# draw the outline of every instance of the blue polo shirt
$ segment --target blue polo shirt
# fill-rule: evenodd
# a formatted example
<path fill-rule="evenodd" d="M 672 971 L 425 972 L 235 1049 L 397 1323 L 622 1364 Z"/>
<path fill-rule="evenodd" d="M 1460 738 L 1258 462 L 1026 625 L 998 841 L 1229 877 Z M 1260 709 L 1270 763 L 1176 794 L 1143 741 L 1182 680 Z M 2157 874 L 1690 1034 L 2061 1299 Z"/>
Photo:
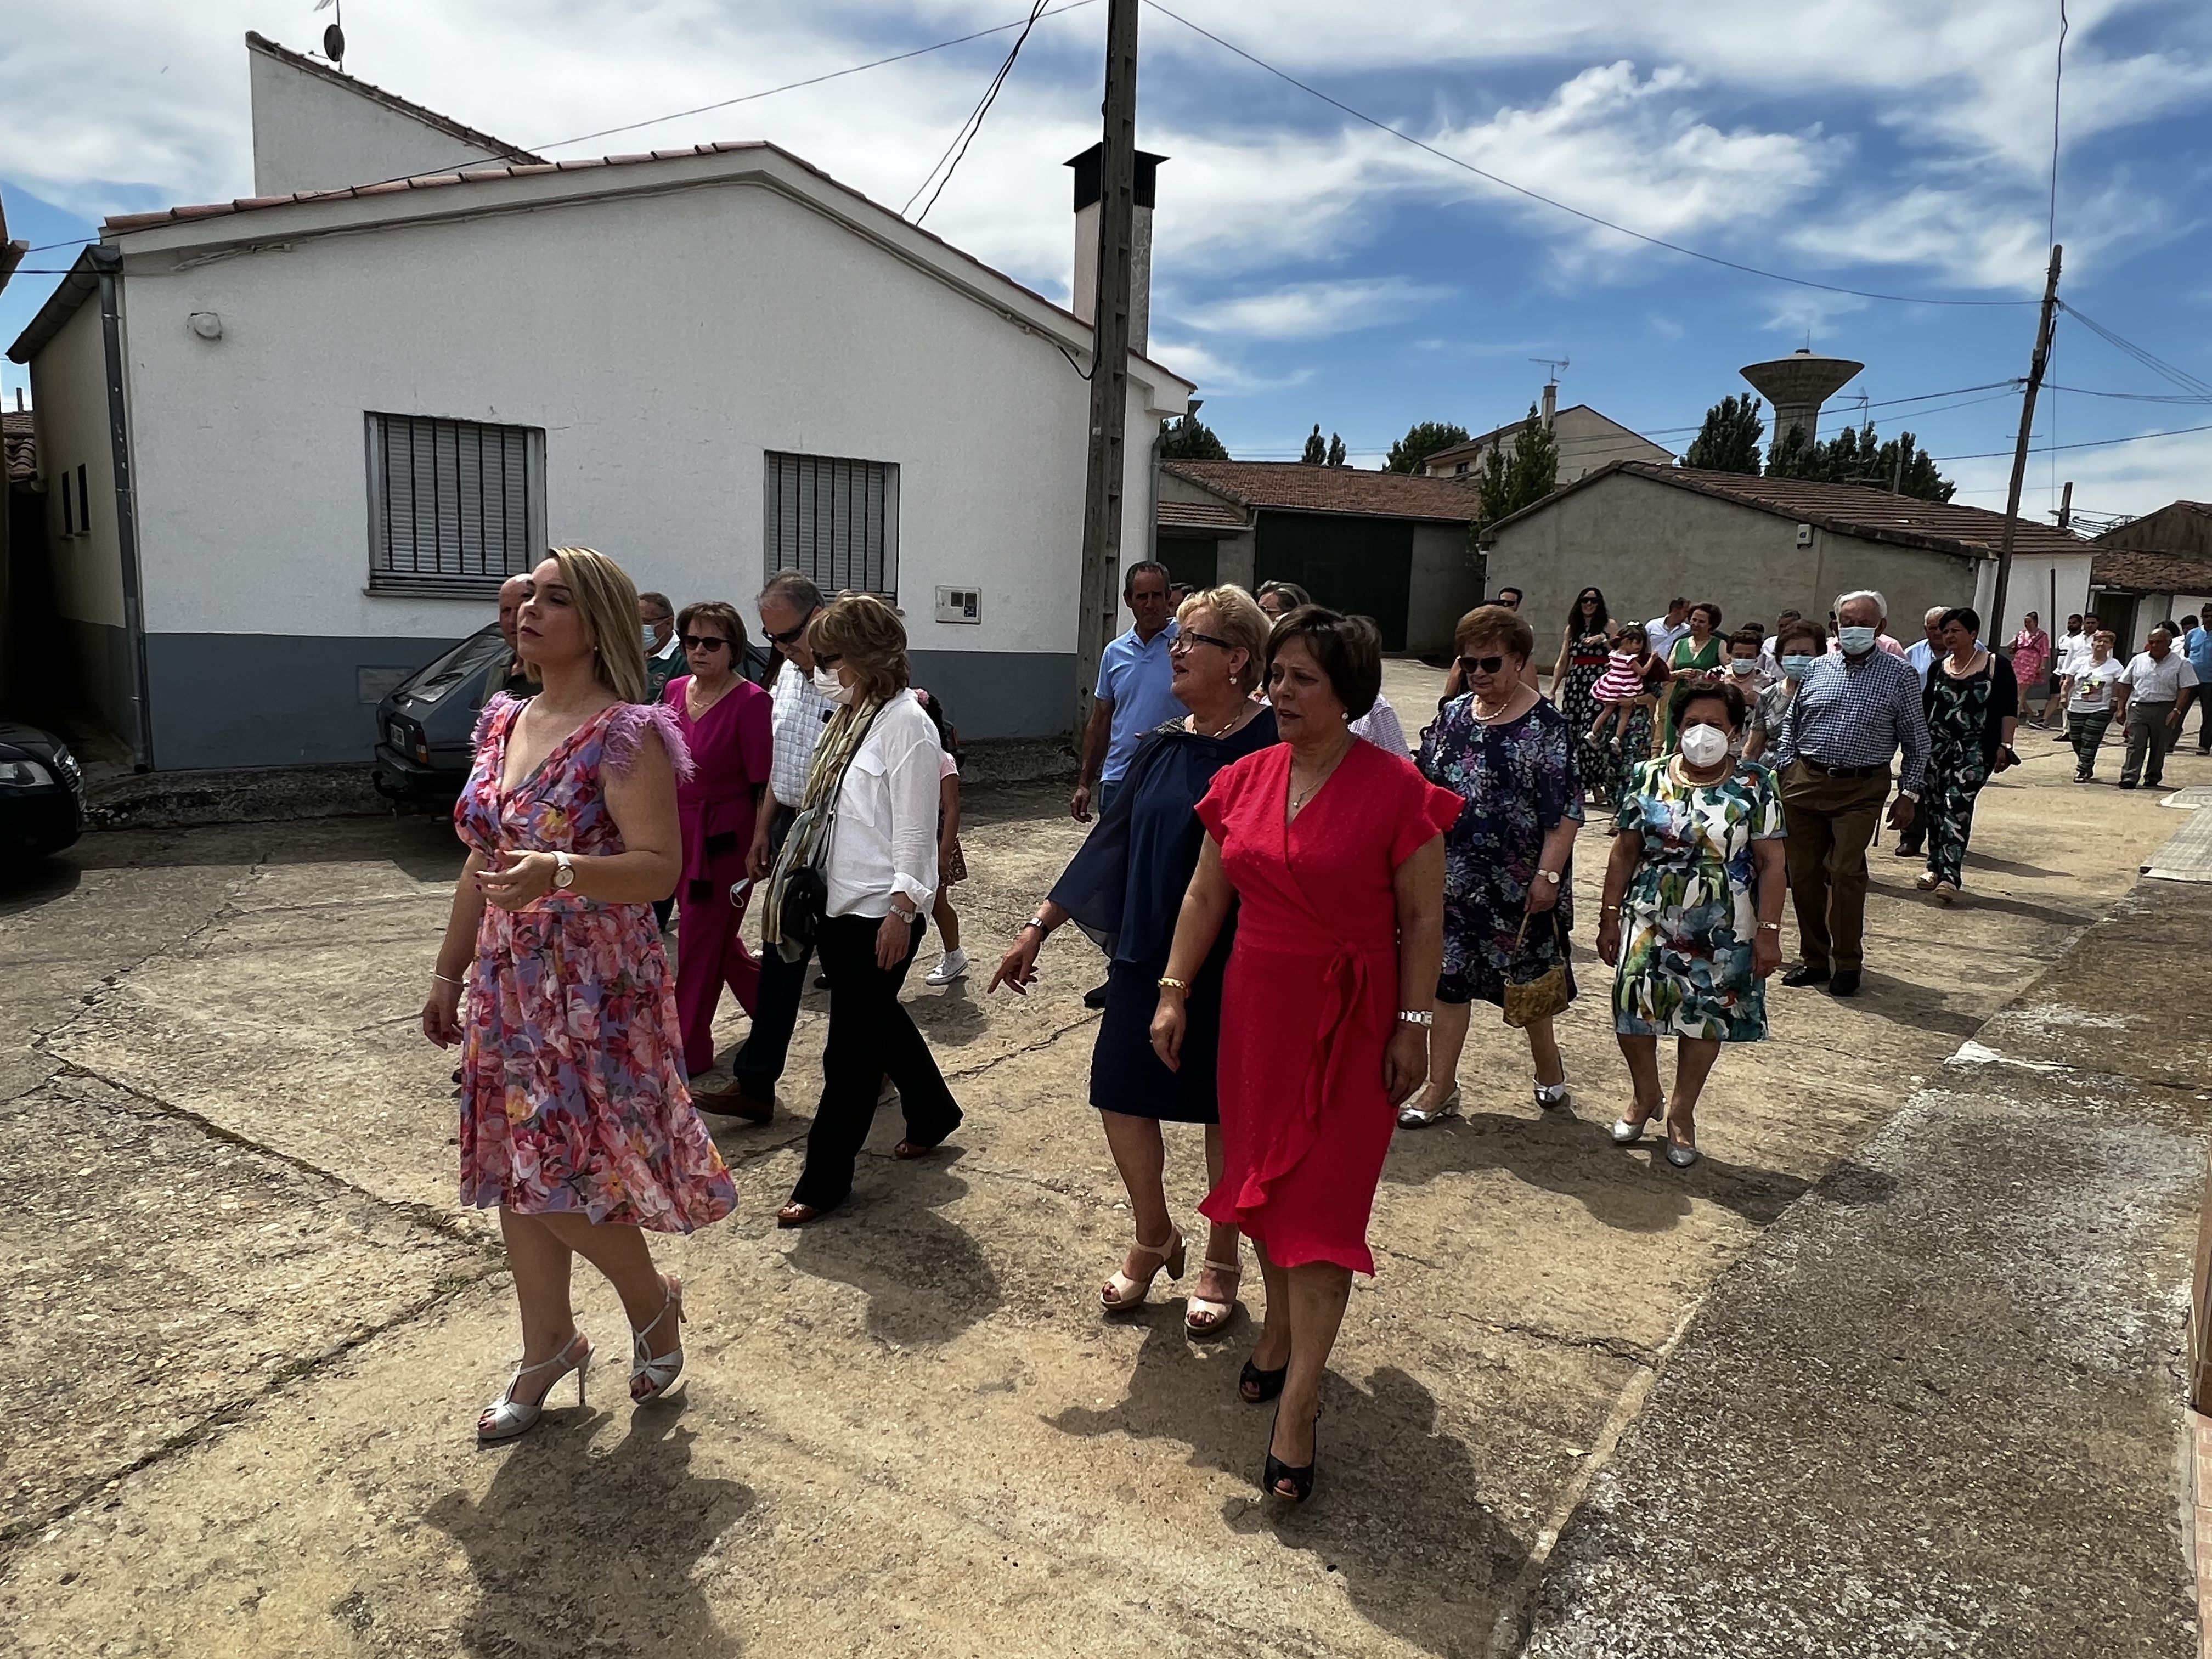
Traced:
<path fill-rule="evenodd" d="M 2212 684 L 2212 630 L 2201 626 L 2188 632 L 2183 649 L 2201 684 Z"/>
<path fill-rule="evenodd" d="M 1109 784 L 1122 778 L 1141 738 L 1170 719 L 1179 719 L 1188 712 L 1173 695 L 1170 647 L 1177 631 L 1172 621 L 1148 642 L 1140 641 L 1134 627 L 1105 646 L 1094 696 L 1111 706 L 1110 744 L 1101 776 Z"/>

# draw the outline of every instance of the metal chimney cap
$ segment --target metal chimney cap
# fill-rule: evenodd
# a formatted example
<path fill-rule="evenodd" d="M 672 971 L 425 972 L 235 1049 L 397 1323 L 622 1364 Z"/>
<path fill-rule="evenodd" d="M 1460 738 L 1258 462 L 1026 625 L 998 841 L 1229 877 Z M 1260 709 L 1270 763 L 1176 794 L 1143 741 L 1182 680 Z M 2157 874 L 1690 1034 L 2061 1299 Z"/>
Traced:
<path fill-rule="evenodd" d="M 1102 190 L 1102 166 L 1103 143 L 1095 144 L 1062 164 L 1073 170 L 1073 211 L 1079 213 L 1099 200 Z M 1156 206 L 1156 178 L 1158 166 L 1170 157 L 1140 150 L 1134 151 L 1133 206 L 1150 210 Z"/>

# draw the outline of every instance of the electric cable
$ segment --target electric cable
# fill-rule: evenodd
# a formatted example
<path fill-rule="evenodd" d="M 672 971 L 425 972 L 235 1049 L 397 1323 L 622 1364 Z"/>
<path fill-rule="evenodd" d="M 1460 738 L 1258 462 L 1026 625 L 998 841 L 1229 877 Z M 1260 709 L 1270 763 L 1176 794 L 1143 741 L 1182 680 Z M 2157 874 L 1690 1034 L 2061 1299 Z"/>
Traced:
<path fill-rule="evenodd" d="M 944 175 L 914 222 L 920 226 L 953 177 L 1012 70 L 1032 29 L 1044 10 L 1046 0 L 1035 0 L 1026 23 L 976 106 L 929 172 L 900 210 L 902 217 L 942 167 Z"/>

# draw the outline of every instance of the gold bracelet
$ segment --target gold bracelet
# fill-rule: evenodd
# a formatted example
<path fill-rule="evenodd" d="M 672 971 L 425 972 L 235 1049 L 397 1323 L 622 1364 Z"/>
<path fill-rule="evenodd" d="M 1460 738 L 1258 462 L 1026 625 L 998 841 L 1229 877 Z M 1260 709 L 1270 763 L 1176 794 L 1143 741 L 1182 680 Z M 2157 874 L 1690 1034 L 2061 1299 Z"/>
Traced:
<path fill-rule="evenodd" d="M 445 975 L 434 970 L 433 975 L 434 980 L 453 987 L 458 989 L 466 988 L 463 980 Z"/>
<path fill-rule="evenodd" d="M 1188 983 L 1182 979 L 1164 975 L 1157 982 L 1158 990 L 1166 991 L 1170 990 L 1187 995 L 1189 989 Z"/>

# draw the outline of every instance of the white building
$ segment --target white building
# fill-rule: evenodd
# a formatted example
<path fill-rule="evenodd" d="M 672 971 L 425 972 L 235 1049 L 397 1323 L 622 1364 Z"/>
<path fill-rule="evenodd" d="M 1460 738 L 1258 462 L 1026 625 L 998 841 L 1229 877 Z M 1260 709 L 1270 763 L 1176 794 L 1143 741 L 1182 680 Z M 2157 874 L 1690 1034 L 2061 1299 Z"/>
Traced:
<path fill-rule="evenodd" d="M 745 143 L 552 165 L 252 38 L 257 180 L 301 192 L 111 218 L 9 354 L 31 367 L 60 630 L 80 688 L 158 769 L 366 760 L 378 698 L 398 678 L 489 620 L 496 582 L 561 544 L 595 545 L 671 599 L 749 600 L 769 569 L 797 564 L 830 588 L 867 587 L 894 597 L 908 620 L 916 681 L 942 694 L 968 738 L 1051 735 L 1072 723 L 1091 331 L 1080 319 L 769 144 Z M 1147 556 L 1158 422 L 1187 408 L 1191 383 L 1131 353 L 1122 559 Z M 945 590 L 977 596 L 972 616 L 939 620 Z M 437 144 L 460 173 L 422 171 Z"/>
<path fill-rule="evenodd" d="M 1556 383 L 1547 383 L 1542 389 L 1539 418 L 1551 429 L 1558 453 L 1557 484 L 1565 486 L 1616 461 L 1638 460 L 1668 465 L 1675 457 L 1662 447 L 1584 404 L 1558 409 Z M 1492 448 L 1501 448 L 1510 462 L 1525 423 L 1525 416 L 1429 456 L 1423 464 L 1425 475 L 1474 483 L 1480 478 Z"/>

